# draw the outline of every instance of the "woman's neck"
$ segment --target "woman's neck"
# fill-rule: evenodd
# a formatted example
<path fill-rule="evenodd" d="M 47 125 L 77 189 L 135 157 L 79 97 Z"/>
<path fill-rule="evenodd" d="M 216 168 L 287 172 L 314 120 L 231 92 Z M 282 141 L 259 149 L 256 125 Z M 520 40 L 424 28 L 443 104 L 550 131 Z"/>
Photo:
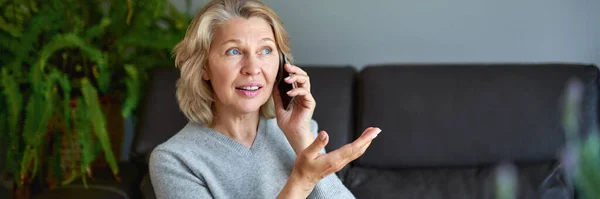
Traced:
<path fill-rule="evenodd" d="M 251 147 L 254 141 L 257 134 L 258 127 L 258 123 L 260 118 L 259 112 L 250 113 L 246 114 L 233 113 L 232 111 L 221 111 L 215 110 L 215 116 L 213 124 L 211 128 L 233 139 L 247 147 Z"/>

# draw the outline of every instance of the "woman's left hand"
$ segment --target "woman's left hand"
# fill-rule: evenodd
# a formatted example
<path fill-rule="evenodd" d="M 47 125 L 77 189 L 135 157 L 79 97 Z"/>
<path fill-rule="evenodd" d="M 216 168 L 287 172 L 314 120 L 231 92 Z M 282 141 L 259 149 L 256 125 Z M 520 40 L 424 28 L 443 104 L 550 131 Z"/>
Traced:
<path fill-rule="evenodd" d="M 283 68 L 290 73 L 290 76 L 284 79 L 285 83 L 296 84 L 295 88 L 287 92 L 288 96 L 295 97 L 290 106 L 289 110 L 287 110 L 283 107 L 277 84 L 274 85 L 273 91 L 277 120 L 278 125 L 284 133 L 294 150 L 297 154 L 302 151 L 314 141 L 314 136 L 310 129 L 310 123 L 316 104 L 316 103 L 310 91 L 310 82 L 308 74 L 298 67 L 287 63 Z"/>

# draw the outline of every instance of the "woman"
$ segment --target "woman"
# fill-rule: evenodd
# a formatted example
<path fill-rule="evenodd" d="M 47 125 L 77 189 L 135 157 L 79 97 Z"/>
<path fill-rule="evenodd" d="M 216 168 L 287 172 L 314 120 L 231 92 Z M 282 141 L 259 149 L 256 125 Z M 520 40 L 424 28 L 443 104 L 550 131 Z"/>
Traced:
<path fill-rule="evenodd" d="M 371 141 L 381 131 L 377 128 L 368 128 L 356 141 L 325 155 L 324 148 L 328 141 L 328 134 L 322 131 L 317 135 L 317 123 L 311 119 L 316 103 L 311 94 L 309 77 L 306 72 L 294 65 L 286 64 L 284 69 L 292 75 L 284 79 L 286 83 L 297 86 L 286 94 L 295 97 L 289 110 L 282 107 L 278 89 L 274 87 L 279 66 L 279 52 L 284 54 L 292 62 L 288 36 L 280 20 L 270 8 L 257 0 L 222 0 L 209 2 L 192 21 L 185 37 L 175 48 L 176 66 L 181 70 L 181 77 L 177 83 L 177 96 L 181 110 L 190 121 L 183 129 L 167 141 L 156 147 L 151 154 L 149 167 L 151 180 L 158 198 L 354 198 L 334 173 L 364 153 Z"/>

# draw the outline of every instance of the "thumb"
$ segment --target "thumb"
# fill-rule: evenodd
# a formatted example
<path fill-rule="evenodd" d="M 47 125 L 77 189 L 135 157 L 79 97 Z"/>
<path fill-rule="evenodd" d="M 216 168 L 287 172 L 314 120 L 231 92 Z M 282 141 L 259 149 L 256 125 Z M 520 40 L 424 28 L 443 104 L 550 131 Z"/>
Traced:
<path fill-rule="evenodd" d="M 316 157 L 319 153 L 327 144 L 329 140 L 328 138 L 328 134 L 324 131 L 320 131 L 317 137 L 313 142 L 313 143 L 306 148 L 305 149 L 303 152 L 304 154 L 305 155 L 309 157 Z"/>

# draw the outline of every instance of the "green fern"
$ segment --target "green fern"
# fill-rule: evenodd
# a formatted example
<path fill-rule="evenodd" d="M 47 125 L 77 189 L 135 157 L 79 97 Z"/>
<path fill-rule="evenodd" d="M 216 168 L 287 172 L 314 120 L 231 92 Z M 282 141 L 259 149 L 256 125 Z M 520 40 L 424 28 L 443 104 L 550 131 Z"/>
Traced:
<path fill-rule="evenodd" d="M 55 36 L 51 41 L 42 48 L 38 62 L 40 68 L 43 69 L 48 61 L 49 57 L 54 53 L 59 50 L 66 48 L 71 48 L 76 47 L 81 49 L 91 60 L 95 61 L 99 65 L 107 64 L 104 59 L 102 51 L 90 46 L 85 44 L 83 40 L 79 39 L 81 38 L 74 34 L 61 34 Z"/>
<path fill-rule="evenodd" d="M 21 30 L 20 28 L 15 26 L 11 24 L 9 24 L 3 19 L 5 18 L 0 17 L 0 30 L 2 30 L 11 34 L 12 36 L 17 37 L 21 37 Z"/>
<path fill-rule="evenodd" d="M 71 118 L 70 120 L 71 116 L 70 114 L 71 110 L 70 104 L 71 98 L 71 87 L 70 83 L 69 78 L 66 74 L 62 74 L 57 71 L 53 71 L 58 75 L 55 75 L 55 80 L 60 86 L 62 90 L 63 94 L 63 105 L 62 103 L 63 109 L 63 120 L 65 128 L 65 132 L 63 133 L 70 134 L 71 130 L 71 122 L 70 124 Z"/>
<path fill-rule="evenodd" d="M 32 76 L 33 93 L 30 97 L 26 109 L 25 128 L 23 132 L 23 138 L 27 146 L 27 150 L 23 157 L 21 164 L 21 176 L 25 176 L 29 171 L 32 172 L 31 176 L 35 176 L 39 170 L 38 151 L 43 148 L 42 142 L 46 137 L 48 130 L 48 125 L 53 114 L 54 110 L 55 90 L 53 89 L 55 81 L 60 78 L 60 74 L 56 71 L 50 74 L 44 82 L 40 81 L 39 74 L 39 68 Z M 30 170 L 30 168 L 33 160 L 33 168 Z"/>
<path fill-rule="evenodd" d="M 32 17 L 31 21 L 28 23 L 27 28 L 28 31 L 24 33 L 23 37 L 19 40 L 19 48 L 16 48 L 17 52 L 16 55 L 17 60 L 23 61 L 27 62 L 29 58 L 28 54 L 34 50 L 38 41 L 39 36 L 45 31 L 50 31 L 55 32 L 52 30 L 46 30 L 48 29 L 52 29 L 53 26 L 48 26 L 48 24 L 56 23 L 60 19 L 61 15 L 47 7 L 39 11 L 36 15 Z"/>
<path fill-rule="evenodd" d="M 20 115 L 22 107 L 22 97 L 17 84 L 13 77 L 9 75 L 7 69 L 3 67 L 2 72 L 2 79 L 1 79 L 3 86 L 3 94 L 5 95 L 6 99 L 8 114 L 8 130 L 10 134 L 15 133 L 19 132 L 19 127 L 18 122 L 21 118 Z"/>
<path fill-rule="evenodd" d="M 90 119 L 92 123 L 93 130 L 105 154 L 105 158 L 109 165 L 113 173 L 113 175 L 117 176 L 119 172 L 119 169 L 117 165 L 116 160 L 112 152 L 111 145 L 106 128 L 106 122 L 98 101 L 98 97 L 96 89 L 91 85 L 87 79 L 83 79 L 82 82 L 81 93 L 82 91 L 83 96 Z"/>
<path fill-rule="evenodd" d="M 3 93 L 5 97 L 6 103 L 7 126 L 8 132 L 8 141 L 9 145 L 6 154 L 7 159 L 5 163 L 6 165 L 6 171 L 13 174 L 19 173 L 20 169 L 18 162 L 20 162 L 22 155 L 21 151 L 20 136 L 19 131 L 20 133 L 19 123 L 21 116 L 20 116 L 22 108 L 22 97 L 17 84 L 13 77 L 9 75 L 6 68 L 2 68 L 2 77 L 0 80 L 2 83 Z M 19 182 L 20 176 L 14 174 L 14 182 L 17 183 Z"/>
<path fill-rule="evenodd" d="M 10 148 L 10 142 L 8 136 L 9 132 L 6 124 L 8 118 L 7 118 L 5 110 L 0 110 L 0 161 L 6 161 L 7 159 L 7 152 Z M 7 107 L 6 104 L 3 92 L 0 92 L 0 107 Z M 7 166 L 3 164 L 0 164 L 0 176 L 4 176 L 7 172 L 5 168 Z M 4 89 L 1 83 L 0 86 L 0 91 L 1 91 L 5 90 Z M 2 73 L 0 73 L 0 79 L 2 79 Z"/>
<path fill-rule="evenodd" d="M 88 29 L 85 34 L 85 40 L 88 41 L 93 39 L 97 39 L 100 36 L 105 33 L 105 29 L 111 24 L 111 22 L 110 18 L 102 18 L 101 22 L 98 24 Z"/>
<path fill-rule="evenodd" d="M 135 66 L 129 64 L 124 66 L 126 71 L 128 75 L 129 76 L 125 79 L 127 88 L 126 96 L 123 107 L 122 114 L 124 118 L 129 117 L 136 105 L 140 99 L 141 93 L 141 89 L 139 73 Z"/>
<path fill-rule="evenodd" d="M 94 143 L 91 130 L 91 124 L 89 114 L 87 111 L 87 106 L 81 98 L 77 98 L 78 103 L 76 109 L 76 116 L 74 121 L 76 134 L 81 147 L 81 152 L 80 173 L 82 181 L 87 188 L 87 181 L 85 177 L 85 173 L 87 173 L 87 170 L 95 158 L 95 153 L 93 149 Z"/>
<path fill-rule="evenodd" d="M 14 39 L 15 38 L 8 35 L 0 33 L 0 40 L 3 42 L 0 42 L 0 49 L 6 50 L 6 52 L 15 55 L 18 50 L 19 52 L 19 49 L 20 45 L 18 41 Z"/>
<path fill-rule="evenodd" d="M 183 36 L 190 18 L 178 12 L 168 0 L 112 1 L 102 1 L 82 2 L 67 0 L 40 1 L 36 0 L 20 0 L 14 1 L 0 0 L 0 106 L 7 108 L 0 110 L 0 132 L 7 131 L 6 135 L 0 135 L 0 148 L 4 150 L 1 177 L 12 176 L 16 182 L 26 187 L 29 179 L 37 178 L 45 179 L 56 177 L 56 181 L 64 185 L 79 177 L 85 181 L 88 171 L 100 152 L 104 152 L 105 158 L 116 178 L 119 171 L 113 154 L 105 120 L 98 100 L 101 96 L 122 97 L 122 114 L 125 118 L 134 112 L 141 97 L 142 83 L 146 78 L 148 68 L 173 64 L 170 53 L 171 49 Z M 82 157 L 83 161 L 72 166 L 77 171 L 62 171 L 60 167 L 62 156 L 56 147 L 63 147 L 62 139 L 81 138 L 83 154 L 74 154 Z M 78 99 L 80 103 L 75 107 L 71 107 L 71 102 Z M 70 173 L 71 178 L 61 176 Z M 129 1 L 132 7 L 126 6 Z"/>

